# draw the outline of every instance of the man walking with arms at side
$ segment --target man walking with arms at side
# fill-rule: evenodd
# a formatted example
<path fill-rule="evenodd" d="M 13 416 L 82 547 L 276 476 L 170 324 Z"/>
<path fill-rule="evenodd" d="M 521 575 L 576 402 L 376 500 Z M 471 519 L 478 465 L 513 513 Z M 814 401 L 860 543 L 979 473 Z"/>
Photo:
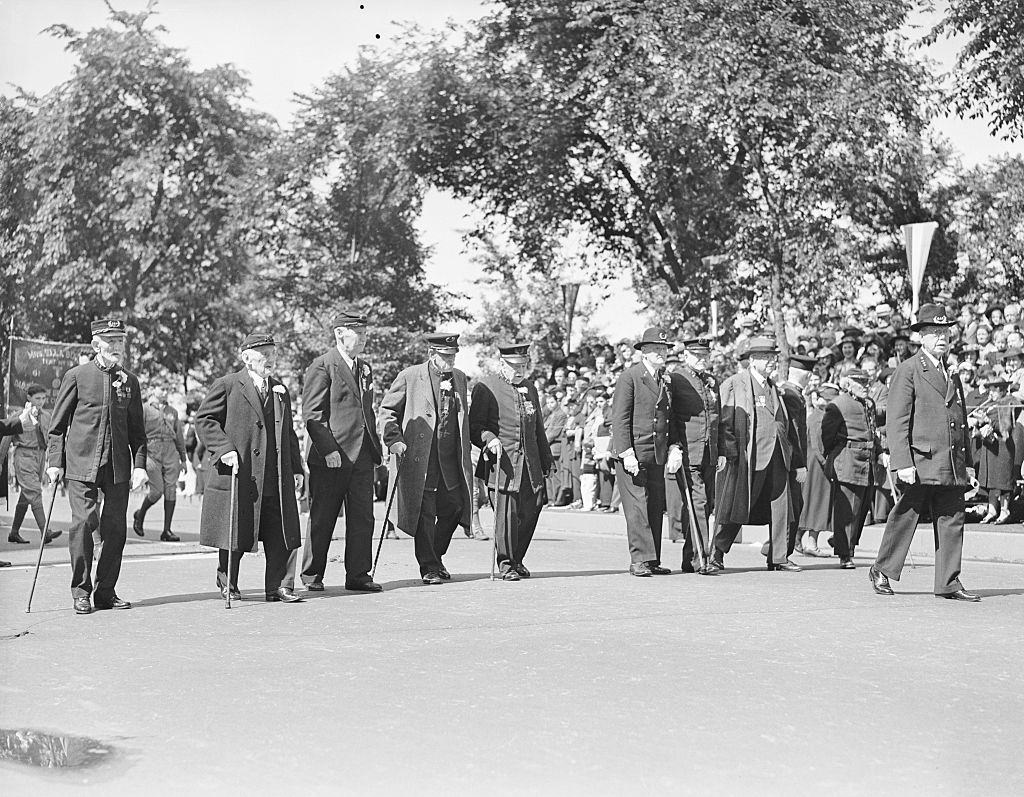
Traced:
<path fill-rule="evenodd" d="M 308 591 L 323 591 L 329 546 L 342 504 L 345 508 L 345 589 L 377 593 L 383 588 L 372 580 L 373 491 L 375 467 L 382 462 L 381 447 L 376 426 L 371 366 L 360 357 L 367 339 L 367 320 L 353 311 L 340 313 L 333 321 L 334 347 L 313 361 L 305 373 L 302 409 L 310 444 L 307 460 L 309 467 L 310 522 L 304 548 L 301 578 Z"/>
<path fill-rule="evenodd" d="M 466 374 L 453 366 L 458 348 L 458 334 L 436 333 L 426 337 L 431 351 L 427 362 L 402 370 L 382 400 L 379 415 L 382 440 L 403 467 L 390 478 L 397 478 L 397 528 L 415 537 L 415 552 L 423 583 L 433 585 L 452 578 L 441 560 L 447 551 L 454 531 L 460 525 L 469 528 L 471 516 L 471 488 L 473 481 L 471 466 Z"/>
<path fill-rule="evenodd" d="M 176 504 L 178 478 L 185 472 L 186 453 L 183 429 L 176 409 L 167 402 L 167 389 L 162 385 L 154 385 L 150 391 L 150 398 L 143 407 L 147 438 L 147 471 L 149 478 L 149 490 L 138 510 L 133 515 L 133 530 L 139 536 L 144 536 L 144 522 L 147 511 L 163 497 L 164 525 L 160 540 L 168 542 L 178 542 L 179 538 L 171 531 L 171 524 Z"/>
<path fill-rule="evenodd" d="M 129 486 L 134 490 L 148 483 L 146 468 L 146 438 L 140 387 L 137 377 L 123 369 L 126 333 L 124 320 L 113 318 L 92 323 L 93 359 L 70 369 L 64 376 L 55 403 L 48 435 L 47 474 L 54 487 L 65 478 L 72 515 L 69 533 L 74 611 L 86 615 L 97 609 L 129 609 L 132 605 L 115 594 L 126 536 Z M 93 532 L 98 529 L 102 542 L 94 587 L 91 575 L 93 556 Z"/>
<path fill-rule="evenodd" d="M 898 365 L 890 383 L 887 411 L 886 434 L 898 500 L 889 515 L 876 560 L 868 572 L 873 589 L 877 594 L 894 595 L 889 579 L 899 580 L 921 514 L 927 512 L 932 518 L 935 545 L 934 594 L 938 597 L 971 602 L 981 601 L 979 596 L 965 590 L 960 582 L 965 506 L 964 494 L 975 478 L 963 388 L 957 373 L 946 368 L 945 358 L 949 347 L 950 328 L 954 323 L 937 304 L 925 304 L 920 309 L 918 322 L 910 327 L 922 336 L 921 351 Z"/>

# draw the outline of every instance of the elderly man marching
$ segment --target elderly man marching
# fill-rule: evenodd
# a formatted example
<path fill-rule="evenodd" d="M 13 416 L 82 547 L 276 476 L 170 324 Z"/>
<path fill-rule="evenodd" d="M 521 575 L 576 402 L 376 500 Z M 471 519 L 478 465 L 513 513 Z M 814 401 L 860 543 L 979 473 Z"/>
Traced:
<path fill-rule="evenodd" d="M 374 391 L 370 364 L 360 357 L 367 341 L 367 319 L 355 312 L 338 313 L 332 324 L 335 346 L 312 362 L 305 374 L 303 394 L 303 414 L 310 443 L 307 459 L 309 468 L 310 522 L 303 555 L 301 578 L 308 591 L 323 591 L 329 548 L 341 507 L 345 506 L 345 589 L 354 591 L 379 592 L 384 588 L 372 580 L 373 490 L 376 466 L 382 462 L 381 447 L 374 415 Z"/>
<path fill-rule="evenodd" d="M 722 409 L 720 432 L 720 449 L 728 461 L 718 481 L 716 501 L 716 530 L 713 543 L 712 566 L 724 570 L 724 554 L 728 553 L 743 524 L 768 522 L 770 535 L 766 554 L 768 570 L 797 571 L 802 569 L 789 560 L 787 553 L 792 502 L 790 496 L 790 471 L 795 470 L 798 482 L 807 478 L 798 430 L 788 411 L 783 397 L 769 375 L 779 354 L 773 339 L 759 335 L 751 339 L 748 351 L 749 368 L 742 370 L 725 381 L 721 387 Z"/>
<path fill-rule="evenodd" d="M 666 506 L 665 464 L 675 473 L 684 465 L 683 451 L 670 433 L 671 381 L 665 370 L 665 361 L 670 346 L 665 329 L 654 327 L 648 329 L 634 346 L 640 353 L 640 361 L 628 367 L 618 378 L 613 397 L 611 454 L 616 460 L 616 480 L 620 488 L 631 562 L 628 572 L 639 577 L 670 574 L 671 570 L 661 566 L 662 525 Z"/>
<path fill-rule="evenodd" d="M 378 416 L 382 442 L 402 465 L 397 477 L 397 528 L 415 537 L 415 553 L 424 585 L 436 585 L 452 577 L 442 561 L 457 526 L 470 527 L 472 477 L 466 375 L 454 367 L 459 335 L 441 332 L 426 336 L 430 354 L 427 362 L 406 369 L 399 373 L 382 400 Z"/>
<path fill-rule="evenodd" d="M 143 407 L 147 439 L 147 471 L 149 478 L 149 490 L 140 507 L 133 514 L 133 530 L 139 536 L 144 536 L 144 520 L 149 509 L 163 497 L 164 524 L 160 539 L 169 542 L 178 542 L 179 538 L 171 530 L 171 524 L 176 504 L 178 477 L 185 472 L 186 453 L 183 430 L 177 410 L 167 402 L 167 389 L 162 385 L 154 385 L 150 391 L 150 398 Z"/>
<path fill-rule="evenodd" d="M 94 609 L 129 609 L 132 605 L 115 594 L 126 536 L 129 487 L 136 489 L 147 483 L 146 462 L 146 439 L 140 387 L 137 377 L 123 368 L 126 332 L 124 320 L 111 317 L 91 324 L 94 358 L 66 371 L 56 398 L 48 434 L 47 475 L 55 485 L 65 478 L 71 510 L 69 545 L 72 567 L 72 590 L 75 613 L 88 615 Z M 98 529 L 102 543 L 94 587 L 91 575 L 93 556 L 93 532 Z"/>
<path fill-rule="evenodd" d="M 981 601 L 979 596 L 965 590 L 960 582 L 965 506 L 964 494 L 975 477 L 963 387 L 957 374 L 947 370 L 945 361 L 953 319 L 947 318 L 944 308 L 928 303 L 920 308 L 918 322 L 910 327 L 921 335 L 922 350 L 897 366 L 890 383 L 887 411 L 886 434 L 897 499 L 887 521 L 877 557 L 868 574 L 877 594 L 894 595 L 889 579 L 899 580 L 920 516 L 926 512 L 932 517 L 935 544 L 934 591 L 936 597 L 972 602 Z"/>
<path fill-rule="evenodd" d="M 301 455 L 292 420 L 291 399 L 286 387 L 272 375 L 276 359 L 276 346 L 271 334 L 255 333 L 247 336 L 241 346 L 240 355 L 244 368 L 215 381 L 196 413 L 196 432 L 208 452 L 207 480 L 201 516 L 200 544 L 220 549 L 216 582 L 222 593 L 240 599 L 237 570 L 244 552 L 256 552 L 258 541 L 262 541 L 266 561 L 264 598 L 269 602 L 295 602 L 303 600 L 293 593 L 295 552 L 300 544 L 300 526 L 295 491 L 301 489 L 303 478 Z M 234 479 L 236 492 L 236 507 L 230 506 Z"/>
<path fill-rule="evenodd" d="M 472 393 L 469 421 L 471 441 L 482 450 L 475 474 L 487 484 L 494 508 L 497 562 L 503 580 L 515 581 L 531 576 L 523 561 L 533 537 L 542 508 L 547 502 L 545 479 L 554 463 L 545 433 L 540 401 L 536 388 L 527 378 L 530 372 L 529 343 L 508 343 L 497 346 L 501 357 L 497 374 L 484 376 L 475 384 Z M 497 466 L 497 477 L 491 475 Z"/>
<path fill-rule="evenodd" d="M 875 485 L 874 475 L 881 449 L 875 426 L 875 408 L 868 394 L 870 376 L 862 369 L 853 369 L 840 379 L 841 393 L 826 406 L 821 422 L 822 453 L 825 457 L 825 472 L 832 484 L 830 503 L 830 526 L 833 532 L 833 544 L 843 569 L 854 569 L 853 555 L 874 497 Z"/>

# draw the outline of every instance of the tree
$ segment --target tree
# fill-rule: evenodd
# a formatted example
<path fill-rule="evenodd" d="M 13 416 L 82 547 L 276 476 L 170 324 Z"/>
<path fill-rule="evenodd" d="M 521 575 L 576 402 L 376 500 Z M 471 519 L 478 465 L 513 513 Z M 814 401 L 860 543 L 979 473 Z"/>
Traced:
<path fill-rule="evenodd" d="M 925 40 L 932 44 L 940 37 L 968 37 L 958 55 L 951 96 L 957 113 L 974 118 L 987 118 L 991 133 L 1008 138 L 1019 138 L 1024 132 L 1024 71 L 1020 68 L 1024 58 L 1024 10 L 1018 3 L 1001 0 L 949 0 L 946 15 Z"/>
<path fill-rule="evenodd" d="M 59 24 L 49 29 L 78 58 L 73 77 L 40 98 L 21 93 L 0 108 L 5 138 L 3 174 L 15 190 L 0 197 L 4 270 L 17 292 L 5 298 L 23 332 L 68 339 L 87 337 L 89 320 L 104 313 L 124 314 L 135 337 L 141 368 L 203 378 L 227 358 L 245 317 L 236 290 L 248 277 L 243 220 L 237 215 L 239 183 L 257 151 L 267 146 L 275 133 L 267 118 L 245 109 L 247 81 L 231 66 L 194 71 L 183 53 L 162 43 L 150 9 L 136 15 L 110 9 L 110 25 L 83 34 Z"/>

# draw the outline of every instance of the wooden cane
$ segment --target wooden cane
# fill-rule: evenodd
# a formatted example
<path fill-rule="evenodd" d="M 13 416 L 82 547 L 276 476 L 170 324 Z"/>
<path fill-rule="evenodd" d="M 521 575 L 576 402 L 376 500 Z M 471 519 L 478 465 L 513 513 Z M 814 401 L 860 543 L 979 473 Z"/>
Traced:
<path fill-rule="evenodd" d="M 31 613 L 31 606 L 42 559 L 44 547 L 49 530 L 58 484 L 56 480 L 53 485 L 53 490 L 49 505 L 49 509 L 41 536 L 41 541 L 37 561 L 26 612 Z"/>
<path fill-rule="evenodd" d="M 501 453 L 502 449 L 500 447 L 495 457 L 494 480 L 492 509 L 494 513 L 494 528 L 492 532 L 492 552 L 490 580 L 493 582 L 495 578 L 497 554 L 498 520 L 498 486 L 500 470 Z"/>
<path fill-rule="evenodd" d="M 231 610 L 232 572 L 232 563 L 234 547 L 235 509 L 237 494 L 237 482 L 238 464 L 232 465 L 229 517 L 229 538 L 227 572 L 226 603 L 226 608 Z"/>
<path fill-rule="evenodd" d="M 398 457 L 394 482 L 391 488 L 391 493 L 386 506 L 386 510 L 380 538 L 378 544 L 371 571 L 371 582 L 374 578 L 377 565 L 382 548 L 384 539 L 387 532 L 388 524 L 393 502 L 397 492 L 397 488 L 402 465 L 404 461 L 404 457 Z"/>

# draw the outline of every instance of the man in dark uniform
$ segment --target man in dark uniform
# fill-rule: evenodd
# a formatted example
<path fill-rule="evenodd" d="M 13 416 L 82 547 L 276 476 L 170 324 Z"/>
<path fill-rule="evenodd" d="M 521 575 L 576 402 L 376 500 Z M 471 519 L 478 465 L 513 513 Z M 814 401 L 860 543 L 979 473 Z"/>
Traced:
<path fill-rule="evenodd" d="M 854 569 L 853 555 L 874 497 L 876 468 L 881 450 L 875 428 L 875 409 L 867 394 L 870 377 L 864 370 L 856 369 L 848 372 L 840 381 L 842 392 L 827 405 L 821 423 L 822 450 L 825 457 L 825 472 L 831 483 L 830 514 L 830 527 L 833 533 L 833 546 L 840 560 L 840 568 Z"/>
<path fill-rule="evenodd" d="M 92 346 L 96 353 L 94 359 L 66 371 L 55 402 L 48 433 L 47 476 L 55 486 L 65 478 L 72 514 L 69 530 L 69 548 L 72 564 L 72 589 L 75 613 L 88 614 L 95 609 L 129 609 L 132 604 L 119 598 L 115 592 L 126 537 L 129 488 L 137 489 L 147 483 L 145 430 L 140 387 L 137 377 L 123 368 L 126 331 L 123 319 L 111 318 L 92 323 Z M 94 546 L 93 533 L 98 529 L 102 543 L 94 588 L 91 573 Z"/>
<path fill-rule="evenodd" d="M 402 466 L 397 479 L 397 528 L 415 537 L 415 552 L 423 583 L 435 586 L 452 577 L 443 562 L 455 529 L 460 525 L 470 528 L 472 476 L 466 374 L 453 366 L 459 347 L 457 334 L 440 332 L 425 337 L 430 350 L 427 362 L 406 369 L 399 373 L 382 400 L 378 417 L 383 442 Z"/>
<path fill-rule="evenodd" d="M 685 508 L 682 479 L 687 478 L 704 550 L 709 551 L 709 518 L 713 510 L 715 475 L 725 464 L 725 458 L 718 453 L 718 427 L 720 412 L 720 399 L 718 385 L 713 375 L 707 370 L 711 338 L 701 337 L 684 341 L 683 360 L 671 375 L 671 415 L 675 430 L 672 436 L 678 445 L 686 448 L 683 466 L 673 474 L 666 467 L 666 504 L 671 539 L 673 530 L 677 528 L 684 539 L 682 569 L 684 573 L 700 571 L 700 562 L 696 550 L 688 513 Z"/>
<path fill-rule="evenodd" d="M 716 530 L 713 542 L 712 566 L 723 570 L 725 553 L 729 551 L 743 524 L 768 522 L 770 537 L 766 556 L 768 570 L 801 571 L 787 556 L 792 505 L 790 497 L 790 471 L 794 470 L 800 483 L 807 475 L 797 427 L 790 416 L 781 394 L 769 375 L 775 364 L 778 352 L 773 338 L 758 336 L 751 340 L 747 352 L 749 367 L 728 378 L 721 387 L 722 409 L 719 441 L 727 463 L 716 485 Z"/>
<path fill-rule="evenodd" d="M 804 392 L 816 362 L 816 357 L 796 354 L 790 354 L 786 380 L 779 385 L 779 390 L 792 423 L 796 430 L 797 447 L 801 455 L 794 459 L 789 472 L 790 486 L 791 510 L 787 550 L 787 556 L 791 556 L 795 549 L 800 536 L 799 531 L 799 521 L 803 508 L 803 498 L 802 485 L 806 477 L 806 467 L 808 446 L 807 415 L 808 411 Z M 793 463 L 802 463 L 802 477 L 800 467 L 794 466 Z"/>
<path fill-rule="evenodd" d="M 133 515 L 133 529 L 138 536 L 144 536 L 144 518 L 149 509 L 163 497 L 164 527 L 160 539 L 169 542 L 176 542 L 180 540 L 170 529 L 176 503 L 178 477 L 185 472 L 186 452 L 182 426 L 176 409 L 167 403 L 167 389 L 162 385 L 154 385 L 150 391 L 150 398 L 143 407 L 147 438 L 147 472 L 149 476 L 149 490 L 138 510 Z"/>
<path fill-rule="evenodd" d="M 633 347 L 640 352 L 640 361 L 631 365 L 620 374 L 614 390 L 611 418 L 612 434 L 610 453 L 616 461 L 616 482 L 619 486 L 626 523 L 631 563 L 628 571 L 634 576 L 645 577 L 670 574 L 671 570 L 661 566 L 662 523 L 666 508 L 665 469 L 667 464 L 676 471 L 682 468 L 684 457 L 670 423 L 671 400 L 670 377 L 665 371 L 665 360 L 670 347 L 666 330 L 652 326 Z"/>
<path fill-rule="evenodd" d="M 8 437 L 33 432 L 38 425 L 39 409 L 29 402 L 19 415 L 5 419 L 0 419 L 0 440 L 4 445 L 9 444 Z M 2 448 L 4 456 L 0 458 L 0 498 L 8 498 L 8 472 L 6 452 L 6 448 Z M 12 564 L 5 560 L 0 562 L 0 567 L 8 567 Z"/>
<path fill-rule="evenodd" d="M 35 427 L 0 442 L 0 459 L 6 463 L 7 446 L 13 443 L 13 465 L 20 491 L 8 539 L 9 543 L 28 544 L 28 540 L 21 537 L 20 528 L 30 507 L 40 533 L 45 527 L 45 512 L 43 506 L 42 490 L 45 464 L 46 434 L 50 421 L 50 413 L 44 409 L 47 394 L 45 388 L 37 384 L 27 386 L 25 392 L 30 404 L 39 415 Z M 48 531 L 44 544 L 48 544 L 63 532 L 59 531 Z"/>
<path fill-rule="evenodd" d="M 921 307 L 918 321 L 911 328 L 921 336 L 922 350 L 897 367 L 890 384 L 887 412 L 886 435 L 898 497 L 888 518 L 878 555 L 868 574 L 876 594 L 894 595 L 889 579 L 899 580 L 921 513 L 928 512 L 932 519 L 935 543 L 934 594 L 939 597 L 972 602 L 980 601 L 980 597 L 965 590 L 960 582 L 965 507 L 964 494 L 975 479 L 963 389 L 957 374 L 947 370 L 945 360 L 949 344 L 949 327 L 955 323 L 941 307 L 928 303 Z"/>
<path fill-rule="evenodd" d="M 245 551 L 256 553 L 258 541 L 262 541 L 266 560 L 264 593 L 266 601 L 291 603 L 303 600 L 293 593 L 295 560 L 300 541 L 299 513 L 294 491 L 301 490 L 304 479 L 299 444 L 293 425 L 290 395 L 282 383 L 271 375 L 276 361 L 276 347 L 272 335 L 256 332 L 245 337 L 239 353 L 245 368 L 215 381 L 196 413 L 196 430 L 208 453 L 209 480 L 204 494 L 199 543 L 220 549 L 216 583 L 224 595 L 230 588 L 232 597 L 241 598 L 237 583 L 240 561 Z M 236 480 L 235 527 L 230 526 L 232 480 Z M 231 582 L 228 583 L 229 555 Z"/>
<path fill-rule="evenodd" d="M 544 430 L 540 401 L 536 388 L 527 378 L 530 370 L 529 343 L 508 343 L 497 346 L 501 355 L 497 374 L 483 376 L 473 387 L 469 419 L 471 442 L 482 450 L 475 475 L 486 483 L 494 509 L 497 561 L 503 580 L 514 581 L 531 576 L 523 562 L 547 497 L 544 486 L 546 476 L 554 463 Z M 499 462 L 495 495 L 493 470 Z"/>
<path fill-rule="evenodd" d="M 305 374 L 303 396 L 303 414 L 310 443 L 307 459 L 309 470 L 310 521 L 304 549 L 301 578 L 308 591 L 322 591 L 330 543 L 341 507 L 345 505 L 345 589 L 377 593 L 383 588 L 372 580 L 373 490 L 376 465 L 382 462 L 381 446 L 374 417 L 374 394 L 371 365 L 360 357 L 367 339 L 367 320 L 356 312 L 342 312 L 333 321 L 333 332 L 336 345 L 311 363 Z"/>

